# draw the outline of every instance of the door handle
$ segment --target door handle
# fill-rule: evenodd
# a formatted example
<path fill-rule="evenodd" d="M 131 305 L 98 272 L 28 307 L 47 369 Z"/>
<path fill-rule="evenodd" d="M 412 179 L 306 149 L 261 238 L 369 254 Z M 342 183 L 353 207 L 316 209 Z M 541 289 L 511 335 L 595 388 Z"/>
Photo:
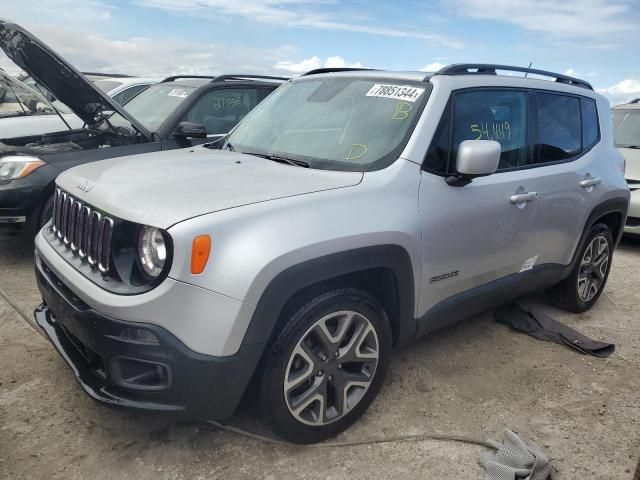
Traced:
<path fill-rule="evenodd" d="M 587 177 L 580 181 L 580 186 L 585 189 L 600 184 L 602 181 L 600 177 Z"/>
<path fill-rule="evenodd" d="M 515 204 L 521 204 L 535 200 L 538 196 L 538 192 L 525 192 L 527 193 L 515 194 L 510 196 L 510 203 Z"/>

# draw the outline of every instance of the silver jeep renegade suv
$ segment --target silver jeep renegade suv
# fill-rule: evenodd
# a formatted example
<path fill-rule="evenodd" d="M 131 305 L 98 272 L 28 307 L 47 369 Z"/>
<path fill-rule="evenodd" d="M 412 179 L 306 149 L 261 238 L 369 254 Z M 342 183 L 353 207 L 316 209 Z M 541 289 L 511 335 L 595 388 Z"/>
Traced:
<path fill-rule="evenodd" d="M 231 415 L 243 396 L 249 396 L 275 433 L 293 442 L 314 442 L 344 430 L 362 415 L 381 389 L 393 347 L 534 290 L 547 289 L 553 304 L 576 313 L 591 308 L 602 292 L 627 215 L 629 192 L 623 173 L 623 159 L 614 146 L 608 102 L 584 81 L 548 72 L 493 65 L 453 65 L 434 74 L 355 70 L 314 71 L 283 84 L 219 143 L 194 148 L 88 163 L 59 175 L 53 217 L 36 238 L 36 273 L 43 300 L 35 318 L 91 397 L 112 406 L 177 413 L 192 418 L 222 419 Z M 496 70 L 528 71 L 556 81 L 500 75 Z"/>

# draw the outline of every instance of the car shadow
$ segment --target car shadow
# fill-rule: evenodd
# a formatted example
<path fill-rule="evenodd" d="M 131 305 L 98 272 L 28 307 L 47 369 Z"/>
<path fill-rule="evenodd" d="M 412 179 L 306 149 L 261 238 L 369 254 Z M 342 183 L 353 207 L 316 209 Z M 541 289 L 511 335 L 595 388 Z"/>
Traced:
<path fill-rule="evenodd" d="M 0 265 L 31 263 L 33 259 L 34 246 L 33 239 L 28 229 L 18 229 L 14 227 L 5 225 L 0 227 Z"/>
<path fill-rule="evenodd" d="M 640 252 L 640 236 L 624 235 L 619 244 L 618 249 L 631 252 Z"/>

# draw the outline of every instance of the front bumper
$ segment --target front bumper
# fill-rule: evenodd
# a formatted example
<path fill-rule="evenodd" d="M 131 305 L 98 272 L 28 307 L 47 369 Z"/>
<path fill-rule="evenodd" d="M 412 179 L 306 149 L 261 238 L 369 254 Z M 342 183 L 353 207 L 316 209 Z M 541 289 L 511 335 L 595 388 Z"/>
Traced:
<path fill-rule="evenodd" d="M 41 259 L 36 259 L 36 278 L 44 302 L 35 311 L 36 322 L 72 370 L 76 379 L 87 394 L 97 401 L 114 407 L 171 413 L 190 419 L 225 419 L 233 413 L 243 395 L 260 357 L 261 349 L 258 345 L 243 345 L 234 356 L 216 357 L 193 352 L 168 331 L 156 325 L 123 321 L 104 316 L 92 309 L 70 291 Z"/>
<path fill-rule="evenodd" d="M 624 230 L 625 234 L 631 234 L 640 235 L 640 187 L 631 189 L 631 194 L 628 214 Z"/>

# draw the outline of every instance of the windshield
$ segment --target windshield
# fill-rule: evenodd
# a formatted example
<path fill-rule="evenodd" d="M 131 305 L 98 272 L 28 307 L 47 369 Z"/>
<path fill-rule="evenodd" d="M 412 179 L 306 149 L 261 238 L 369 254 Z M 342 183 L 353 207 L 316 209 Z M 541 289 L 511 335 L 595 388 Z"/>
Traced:
<path fill-rule="evenodd" d="M 284 84 L 248 114 L 227 139 L 226 145 L 240 152 L 273 155 L 306 161 L 311 168 L 358 171 L 376 170 L 392 163 L 398 156 L 406 143 L 425 104 L 430 88 L 428 83 L 402 80 L 350 78 L 331 78 L 303 79 Z"/>
<path fill-rule="evenodd" d="M 111 80 L 98 80 L 93 82 L 99 89 L 106 93 L 122 85 L 122 82 L 115 81 Z"/>
<path fill-rule="evenodd" d="M 613 111 L 614 138 L 616 146 L 619 147 L 640 146 L 640 109 L 617 109 Z"/>
<path fill-rule="evenodd" d="M 17 80 L 7 75 L 2 75 L 0 78 L 0 117 L 4 116 L 23 115 L 27 114 L 54 113 L 48 102 L 43 96 Z"/>
<path fill-rule="evenodd" d="M 162 124 L 168 117 L 195 89 L 195 87 L 187 86 L 177 86 L 171 83 L 152 85 L 125 104 L 124 109 L 133 117 L 151 132 L 156 132 Z"/>

